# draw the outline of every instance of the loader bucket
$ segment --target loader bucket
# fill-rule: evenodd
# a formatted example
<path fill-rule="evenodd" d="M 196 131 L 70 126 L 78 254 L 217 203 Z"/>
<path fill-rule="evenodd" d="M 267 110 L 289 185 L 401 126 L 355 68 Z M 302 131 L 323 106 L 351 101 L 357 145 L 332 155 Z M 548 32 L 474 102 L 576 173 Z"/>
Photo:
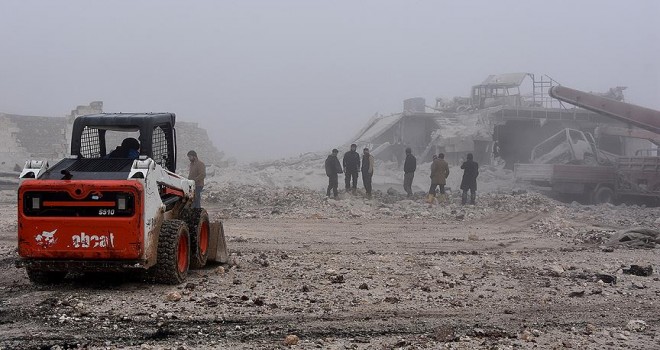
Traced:
<path fill-rule="evenodd" d="M 225 264 L 229 262 L 229 257 L 227 249 L 223 226 L 221 222 L 211 222 L 210 225 L 208 253 L 208 260 Z"/>

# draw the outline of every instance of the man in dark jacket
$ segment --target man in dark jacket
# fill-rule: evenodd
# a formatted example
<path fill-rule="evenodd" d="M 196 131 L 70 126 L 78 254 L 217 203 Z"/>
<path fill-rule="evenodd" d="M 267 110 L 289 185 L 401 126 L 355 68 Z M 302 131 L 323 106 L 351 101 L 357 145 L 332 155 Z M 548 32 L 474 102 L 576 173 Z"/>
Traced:
<path fill-rule="evenodd" d="M 343 172 L 341 165 L 337 157 L 338 151 L 337 149 L 333 149 L 332 154 L 328 156 L 325 162 L 325 168 L 326 174 L 329 179 L 329 183 L 327 189 L 327 194 L 328 198 L 332 189 L 335 200 L 338 196 L 338 174 Z"/>
<path fill-rule="evenodd" d="M 465 169 L 460 187 L 462 191 L 462 203 L 463 205 L 467 204 L 467 191 L 470 190 L 470 204 L 475 205 L 477 185 L 476 179 L 477 179 L 479 173 L 478 168 L 478 163 L 473 161 L 473 156 L 470 152 L 467 156 L 467 160 L 461 165 L 461 169 Z"/>
<path fill-rule="evenodd" d="M 356 153 L 357 145 L 352 143 L 350 150 L 345 153 L 342 161 L 345 173 L 345 186 L 347 194 L 351 188 L 354 195 L 356 193 L 357 185 L 358 174 L 360 167 L 360 157 L 357 151 Z M 352 188 L 351 185 L 351 179 L 352 181 Z"/>
<path fill-rule="evenodd" d="M 136 159 L 139 157 L 140 153 L 139 154 L 140 145 L 138 140 L 134 138 L 125 138 L 122 142 L 121 146 L 119 146 L 114 150 L 107 155 L 106 158 L 123 158 Z"/>
<path fill-rule="evenodd" d="M 405 191 L 407 192 L 407 196 L 410 197 L 413 195 L 412 189 L 412 185 L 414 176 L 414 172 L 416 171 L 416 158 L 412 154 L 411 148 L 406 148 L 405 152 L 406 156 L 404 164 L 404 182 L 403 186 Z"/>
<path fill-rule="evenodd" d="M 363 182 L 365 189 L 367 197 L 370 199 L 372 195 L 371 193 L 372 189 L 372 178 L 374 170 L 374 158 L 369 152 L 369 148 L 364 148 L 363 152 L 361 169 Z"/>

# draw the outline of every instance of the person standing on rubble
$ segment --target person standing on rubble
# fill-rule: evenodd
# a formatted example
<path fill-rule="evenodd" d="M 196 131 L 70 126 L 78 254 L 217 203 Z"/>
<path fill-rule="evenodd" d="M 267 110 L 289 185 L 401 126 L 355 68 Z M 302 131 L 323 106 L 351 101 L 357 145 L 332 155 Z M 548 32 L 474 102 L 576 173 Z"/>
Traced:
<path fill-rule="evenodd" d="M 196 151 L 191 150 L 186 154 L 190 162 L 190 166 L 188 179 L 195 181 L 195 191 L 193 204 L 193 208 L 201 208 L 201 193 L 203 189 L 204 185 L 204 181 L 206 176 L 206 167 L 204 163 L 198 159 Z"/>
<path fill-rule="evenodd" d="M 403 187 L 407 194 L 407 198 L 413 196 L 412 185 L 414 177 L 414 173 L 416 170 L 416 158 L 412 154 L 411 148 L 406 148 L 405 152 L 406 156 L 404 164 L 404 182 Z"/>
<path fill-rule="evenodd" d="M 429 192 L 429 196 L 435 197 L 437 193 L 436 190 L 439 185 L 440 188 L 440 193 L 443 197 L 445 195 L 445 191 L 446 179 L 449 174 L 449 168 L 448 164 L 444 159 L 445 155 L 442 153 L 440 153 L 437 158 L 432 162 L 431 169 L 431 186 Z"/>
<path fill-rule="evenodd" d="M 341 165 L 338 159 L 337 155 L 339 151 L 337 149 L 333 149 L 331 154 L 329 154 L 325 162 L 325 170 L 328 177 L 329 181 L 326 194 L 328 198 L 332 190 L 335 199 L 339 198 L 338 197 L 338 174 L 343 172 Z"/>
<path fill-rule="evenodd" d="M 355 194 L 357 189 L 358 173 L 360 169 L 360 155 L 356 152 L 357 146 L 356 144 L 352 144 L 349 151 L 344 154 L 342 162 L 343 164 L 345 175 L 345 186 L 347 194 L 351 189 L 353 194 Z M 352 181 L 352 187 L 351 184 L 351 179 Z"/>
<path fill-rule="evenodd" d="M 467 204 L 467 193 L 470 189 L 470 204 L 475 205 L 476 196 L 477 184 L 476 180 L 479 174 L 478 167 L 478 163 L 473 160 L 473 154 L 468 152 L 467 156 L 467 160 L 461 165 L 461 169 L 465 169 L 460 187 L 462 191 L 462 203 L 463 205 Z"/>
<path fill-rule="evenodd" d="M 374 158 L 369 152 L 369 148 L 364 148 L 363 151 L 361 171 L 362 173 L 363 184 L 365 188 L 366 194 L 369 199 L 372 197 L 372 178 L 374 170 Z"/>

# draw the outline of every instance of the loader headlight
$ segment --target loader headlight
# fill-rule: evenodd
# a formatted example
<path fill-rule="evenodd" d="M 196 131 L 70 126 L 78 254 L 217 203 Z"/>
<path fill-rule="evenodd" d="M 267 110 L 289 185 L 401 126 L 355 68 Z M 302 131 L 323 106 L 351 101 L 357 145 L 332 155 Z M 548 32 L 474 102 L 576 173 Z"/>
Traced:
<path fill-rule="evenodd" d="M 31 209 L 35 209 L 36 210 L 40 209 L 41 204 L 41 200 L 40 197 L 36 197 L 36 196 L 31 198 Z"/>
<path fill-rule="evenodd" d="M 117 196 L 117 209 L 120 210 L 126 210 L 127 206 L 127 199 L 125 195 L 121 195 Z"/>

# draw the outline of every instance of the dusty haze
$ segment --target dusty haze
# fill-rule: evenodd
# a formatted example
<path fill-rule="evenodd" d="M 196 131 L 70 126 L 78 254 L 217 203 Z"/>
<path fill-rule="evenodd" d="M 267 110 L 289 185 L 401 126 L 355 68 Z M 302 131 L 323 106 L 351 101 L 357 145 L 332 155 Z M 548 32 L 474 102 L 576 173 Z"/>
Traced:
<path fill-rule="evenodd" d="M 468 96 L 470 86 L 481 82 L 487 75 L 521 71 L 547 74 L 563 84 L 583 90 L 604 91 L 616 85 L 628 86 L 627 101 L 660 110 L 660 2 L 656 1 L 441 1 L 156 1 L 3 1 L 0 5 L 0 42 L 3 48 L 0 63 L 0 113 L 64 116 L 76 105 L 103 99 L 105 111 L 172 111 L 184 120 L 200 122 L 218 148 L 244 161 L 295 155 L 303 152 L 329 149 L 349 140 L 375 112 L 386 114 L 401 111 L 404 98 L 421 96 L 431 104 L 435 97 Z"/>

